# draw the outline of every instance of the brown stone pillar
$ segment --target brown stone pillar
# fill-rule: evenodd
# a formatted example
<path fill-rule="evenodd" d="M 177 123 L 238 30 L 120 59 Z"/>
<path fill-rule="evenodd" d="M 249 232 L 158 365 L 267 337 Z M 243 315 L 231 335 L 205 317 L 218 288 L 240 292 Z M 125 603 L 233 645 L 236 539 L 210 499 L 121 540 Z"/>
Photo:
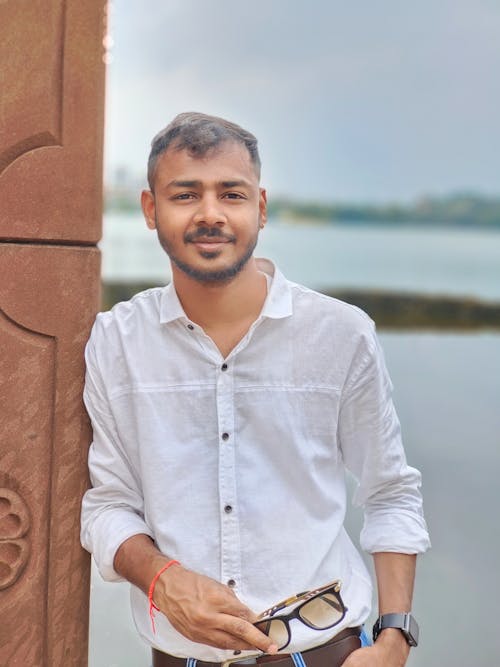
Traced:
<path fill-rule="evenodd" d="M 105 0 L 0 0 L 0 666 L 5 667 L 82 667 L 87 664 L 89 559 L 79 545 L 80 499 L 87 482 L 86 463 L 89 429 L 81 398 L 84 372 L 83 350 L 99 301 L 99 252 L 96 247 L 101 231 L 102 197 L 102 149 L 104 90 L 103 40 L 105 25 Z"/>

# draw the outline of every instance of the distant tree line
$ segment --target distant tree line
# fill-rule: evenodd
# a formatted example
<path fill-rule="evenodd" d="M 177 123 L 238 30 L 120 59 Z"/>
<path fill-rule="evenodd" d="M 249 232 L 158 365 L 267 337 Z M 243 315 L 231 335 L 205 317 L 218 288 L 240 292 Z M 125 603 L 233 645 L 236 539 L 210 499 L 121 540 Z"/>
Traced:
<path fill-rule="evenodd" d="M 300 202 L 283 199 L 270 200 L 269 215 L 288 220 L 351 223 L 368 223 L 373 222 L 399 225 L 409 223 L 472 226 L 500 227 L 500 197 L 489 197 L 472 194 L 454 194 L 441 197 L 426 196 L 409 205 L 395 203 L 384 205 L 344 203 L 346 204 L 330 203 Z"/>

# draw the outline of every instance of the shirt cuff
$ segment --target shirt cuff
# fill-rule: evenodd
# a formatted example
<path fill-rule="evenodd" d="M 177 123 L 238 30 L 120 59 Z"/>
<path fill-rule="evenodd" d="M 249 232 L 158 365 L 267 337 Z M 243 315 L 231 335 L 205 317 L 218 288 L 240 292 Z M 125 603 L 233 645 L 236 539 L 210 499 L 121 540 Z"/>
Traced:
<path fill-rule="evenodd" d="M 408 554 L 416 554 L 425 552 L 431 545 L 426 524 L 423 516 L 402 510 L 396 512 L 380 512 L 366 515 L 364 524 L 360 537 L 361 548 L 370 553 L 381 552 L 394 552 Z"/>
<path fill-rule="evenodd" d="M 103 512 L 95 518 L 91 527 L 82 533 L 82 543 L 85 548 L 92 553 L 100 574 L 105 581 L 112 582 L 127 581 L 113 568 L 114 558 L 116 553 L 121 544 L 131 537 L 137 534 L 145 534 L 154 539 L 152 532 L 141 517 L 134 513 L 122 508 L 114 508 Z"/>

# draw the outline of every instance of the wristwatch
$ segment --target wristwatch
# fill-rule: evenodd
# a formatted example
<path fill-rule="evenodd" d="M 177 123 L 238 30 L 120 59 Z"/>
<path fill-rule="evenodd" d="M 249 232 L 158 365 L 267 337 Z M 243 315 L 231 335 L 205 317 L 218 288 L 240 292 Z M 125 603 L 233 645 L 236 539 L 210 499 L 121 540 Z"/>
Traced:
<path fill-rule="evenodd" d="M 387 628 L 396 628 L 400 630 L 410 646 L 416 647 L 418 645 L 419 633 L 419 627 L 415 619 L 411 613 L 392 613 L 379 616 L 379 617 L 373 627 L 373 641 L 375 642 L 380 633 Z"/>

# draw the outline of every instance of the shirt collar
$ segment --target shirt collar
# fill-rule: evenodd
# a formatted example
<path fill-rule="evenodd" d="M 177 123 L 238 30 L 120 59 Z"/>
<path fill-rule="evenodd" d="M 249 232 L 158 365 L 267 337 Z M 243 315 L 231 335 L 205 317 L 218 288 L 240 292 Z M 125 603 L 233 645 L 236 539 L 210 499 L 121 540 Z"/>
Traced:
<path fill-rule="evenodd" d="M 260 317 L 266 317 L 274 319 L 278 319 L 290 316 L 293 312 L 291 291 L 289 283 L 272 261 L 264 258 L 256 258 L 258 269 L 271 277 L 271 284 Z M 188 319 L 177 295 L 173 282 L 172 282 L 163 289 L 160 304 L 160 324 L 168 323 L 182 318 Z"/>
<path fill-rule="evenodd" d="M 160 323 L 168 323 L 182 318 L 187 319 L 187 317 L 180 302 L 174 287 L 173 281 L 164 287 L 161 295 L 160 308 Z"/>
<path fill-rule="evenodd" d="M 287 317 L 292 315 L 293 310 L 292 305 L 292 296 L 289 282 L 287 280 L 272 261 L 264 258 L 257 258 L 257 265 L 259 270 L 270 276 L 272 280 L 265 303 L 260 316 L 276 319 Z"/>

